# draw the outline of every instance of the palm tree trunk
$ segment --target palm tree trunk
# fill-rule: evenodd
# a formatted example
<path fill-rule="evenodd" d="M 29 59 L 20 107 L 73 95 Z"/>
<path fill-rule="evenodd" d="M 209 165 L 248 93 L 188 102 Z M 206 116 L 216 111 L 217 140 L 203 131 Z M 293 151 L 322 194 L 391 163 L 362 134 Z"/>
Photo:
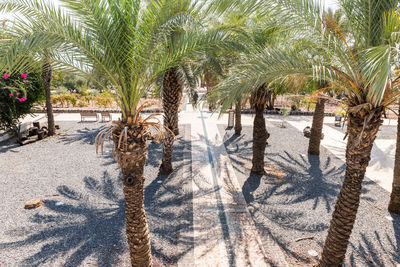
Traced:
<path fill-rule="evenodd" d="M 242 130 L 241 117 L 241 99 L 239 99 L 236 101 L 235 114 L 235 124 L 234 128 L 235 132 L 235 135 L 240 135 Z"/>
<path fill-rule="evenodd" d="M 265 173 L 264 164 L 264 155 L 266 146 L 267 138 L 267 134 L 266 125 L 264 117 L 264 108 L 256 107 L 255 111 L 256 113 L 253 126 L 253 153 L 252 166 L 251 173 L 260 175 Z"/>
<path fill-rule="evenodd" d="M 262 85 L 253 93 L 250 99 L 250 103 L 256 114 L 253 125 L 253 151 L 252 166 L 251 173 L 261 175 L 265 173 L 264 164 L 264 156 L 268 134 L 264 117 L 264 112 L 266 104 L 268 100 L 268 92 L 269 90 L 266 86 Z"/>
<path fill-rule="evenodd" d="M 362 188 L 362 184 L 368 164 L 369 164 L 371 151 L 379 128 L 382 122 L 381 118 L 383 111 L 382 107 L 368 112 L 361 111 L 356 113 L 349 113 L 348 134 L 349 137 L 346 152 L 346 169 L 345 178 L 337 200 L 320 261 L 318 266 L 342 266 L 345 256 L 349 240 L 356 217 L 357 212 L 360 201 L 360 197 Z M 363 131 L 364 124 L 374 111 L 371 119 Z"/>
<path fill-rule="evenodd" d="M 145 163 L 147 158 L 148 148 L 147 141 L 151 134 L 149 129 L 141 125 L 136 125 L 126 130 L 127 138 L 125 143 L 125 133 L 121 140 L 120 149 L 117 149 L 117 159 L 122 172 L 122 178 L 124 189 L 126 216 L 126 230 L 130 251 L 131 265 L 136 266 L 145 267 L 152 266 L 152 262 L 150 241 L 149 232 L 144 205 L 144 191 L 145 177 L 143 176 Z M 114 130 L 113 134 L 114 146 L 118 147 L 121 133 L 125 132 L 124 129 L 125 126 L 122 122 L 119 127 Z"/>
<path fill-rule="evenodd" d="M 49 58 L 45 56 L 43 60 L 42 71 L 42 77 L 44 85 L 45 90 L 46 102 L 46 106 L 48 122 L 48 135 L 51 136 L 55 135 L 56 132 L 54 118 L 53 110 L 51 100 L 51 91 L 52 73 L 52 69 Z"/>
<path fill-rule="evenodd" d="M 324 117 L 325 99 L 319 99 L 316 104 L 316 108 L 314 113 L 311 131 L 311 134 L 309 142 L 308 153 L 314 155 L 319 155 L 320 153 L 320 143 L 322 135 L 323 123 Z"/>
<path fill-rule="evenodd" d="M 395 156 L 395 160 L 394 171 L 392 189 L 390 200 L 388 208 L 389 211 L 394 213 L 400 215 L 400 116 L 398 117 L 397 136 L 396 151 Z M 400 103 L 399 105 L 399 112 L 400 110 Z"/>
<path fill-rule="evenodd" d="M 163 83 L 163 99 L 164 121 L 164 126 L 168 128 L 171 132 L 167 131 L 165 139 L 163 143 L 163 156 L 162 163 L 160 167 L 160 174 L 169 174 L 173 171 L 172 164 L 172 159 L 174 139 L 175 135 L 179 135 L 178 124 L 178 114 L 179 106 L 181 102 L 183 90 L 183 85 L 180 79 L 176 68 L 171 68 L 165 73 Z M 173 132 L 174 134 L 170 133 Z"/>

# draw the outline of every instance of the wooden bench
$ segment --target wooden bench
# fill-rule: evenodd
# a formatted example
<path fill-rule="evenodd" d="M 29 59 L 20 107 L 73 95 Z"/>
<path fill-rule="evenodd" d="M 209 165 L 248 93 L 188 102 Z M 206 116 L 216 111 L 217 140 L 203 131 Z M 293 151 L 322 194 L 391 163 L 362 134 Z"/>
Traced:
<path fill-rule="evenodd" d="M 93 119 L 94 118 L 96 122 L 98 118 L 97 115 L 97 113 L 80 113 L 81 117 L 81 122 L 86 121 L 86 119 L 91 118 Z M 92 119 L 91 121 L 93 121 Z"/>
<path fill-rule="evenodd" d="M 103 112 L 101 113 L 102 121 L 102 122 L 111 121 L 111 116 L 109 112 Z"/>

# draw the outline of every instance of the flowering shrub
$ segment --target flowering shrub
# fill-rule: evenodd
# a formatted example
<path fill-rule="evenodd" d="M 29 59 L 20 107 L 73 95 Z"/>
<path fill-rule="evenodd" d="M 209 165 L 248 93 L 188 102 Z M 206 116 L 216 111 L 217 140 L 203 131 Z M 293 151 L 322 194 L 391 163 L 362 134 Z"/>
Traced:
<path fill-rule="evenodd" d="M 20 74 L 3 73 L 0 77 L 0 130 L 16 130 L 19 120 L 26 115 L 31 113 L 31 109 L 33 105 L 44 97 L 44 90 L 41 81 L 40 74 L 28 74 L 24 73 Z"/>

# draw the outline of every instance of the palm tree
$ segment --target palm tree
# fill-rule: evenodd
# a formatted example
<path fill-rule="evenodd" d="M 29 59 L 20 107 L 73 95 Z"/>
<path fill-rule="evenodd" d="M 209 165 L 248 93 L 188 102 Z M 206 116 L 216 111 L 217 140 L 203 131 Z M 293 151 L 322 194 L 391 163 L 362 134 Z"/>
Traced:
<path fill-rule="evenodd" d="M 393 179 L 392 191 L 391 193 L 390 200 L 388 208 L 389 211 L 394 213 L 400 215 L 400 115 L 398 116 L 397 137 L 396 146 L 395 161 Z M 399 113 L 400 111 L 400 102 L 399 104 Z"/>
<path fill-rule="evenodd" d="M 255 116 L 253 126 L 253 146 L 252 150 L 253 152 L 251 173 L 259 175 L 265 174 L 264 163 L 264 155 L 267 142 L 268 134 L 266 129 L 266 125 L 264 116 L 264 112 L 267 101 L 267 97 L 268 89 L 265 85 L 260 85 L 252 94 L 250 99 L 250 103 L 252 107 L 255 111 Z"/>
<path fill-rule="evenodd" d="M 42 78 L 45 90 L 46 104 L 46 108 L 48 123 L 48 136 L 52 136 L 56 134 L 56 130 L 55 125 L 53 109 L 51 99 L 51 93 L 52 73 L 52 69 L 49 55 L 45 54 L 42 60 L 43 61 L 42 66 Z"/>
<path fill-rule="evenodd" d="M 330 80 L 333 88 L 342 91 L 347 108 L 348 120 L 347 131 L 348 141 L 346 151 L 346 170 L 343 185 L 338 196 L 319 266 L 342 266 L 360 201 L 362 184 L 369 161 L 374 140 L 382 122 L 381 117 L 385 108 L 399 97 L 399 84 L 400 80 L 397 61 L 398 51 L 396 46 L 400 24 L 399 15 L 393 11 L 399 1 L 389 0 L 384 1 L 342 0 L 340 3 L 347 20 L 350 31 L 346 34 L 342 32 L 336 22 L 328 15 L 321 11 L 320 5 L 310 0 L 270 0 L 269 3 L 286 23 L 286 28 L 295 30 L 294 38 L 307 37 L 298 41 L 303 50 L 289 48 L 285 51 L 278 49 L 271 49 L 255 53 L 247 63 L 241 65 L 233 75 L 224 83 L 224 89 L 219 92 L 225 100 L 226 104 L 233 103 L 236 98 L 245 92 L 268 81 L 295 74 L 302 74 L 322 80 Z"/>
<path fill-rule="evenodd" d="M 323 119 L 324 121 L 325 104 L 326 100 L 322 98 L 318 98 L 316 101 L 316 107 L 314 112 L 312 125 L 310 138 L 309 142 L 308 153 L 314 155 L 319 155 L 320 153 L 320 142 L 322 137 Z"/>
<path fill-rule="evenodd" d="M 139 100 L 158 76 L 175 65 L 178 59 L 194 51 L 194 46 L 200 42 L 207 43 L 208 39 L 194 40 L 198 35 L 189 35 L 193 43 L 180 43 L 181 39 L 177 40 L 177 45 L 167 53 L 163 50 L 162 36 L 166 36 L 170 31 L 171 25 L 176 28 L 185 23 L 182 11 L 176 8 L 181 2 L 164 0 L 143 2 L 138 0 L 127 1 L 67 0 L 61 1 L 66 8 L 55 8 L 51 3 L 39 1 L 5 0 L 0 5 L 0 9 L 24 14 L 29 23 L 25 20 L 17 21 L 14 32 L 16 37 L 14 46 L 24 47 L 26 52 L 36 53 L 43 48 L 54 48 L 57 52 L 52 58 L 57 67 L 77 71 L 90 77 L 104 87 L 104 83 L 98 81 L 93 74 L 95 70 L 104 73 L 104 80 L 117 91 L 118 103 L 122 112 L 122 120 L 114 123 L 110 129 L 100 132 L 95 141 L 97 145 L 102 144 L 108 136 L 112 136 L 114 141 L 113 150 L 121 169 L 126 207 L 126 227 L 132 266 L 152 266 L 149 234 L 144 207 L 144 167 L 147 156 L 147 140 L 155 138 L 149 128 L 153 127 L 161 133 L 165 132 L 154 114 L 145 119 L 138 114 L 146 106 L 138 107 Z M 47 82 L 50 68 L 46 67 Z M 7 54 L 9 59 L 16 56 L 11 53 Z"/>
<path fill-rule="evenodd" d="M 162 50 L 169 55 L 173 55 L 174 59 L 173 65 L 165 66 L 166 70 L 163 75 L 162 90 L 164 117 L 164 126 L 169 129 L 163 144 L 163 157 L 160 169 L 160 174 L 168 174 L 173 171 L 172 162 L 174 136 L 179 134 L 178 122 L 179 118 L 178 114 L 184 87 L 194 91 L 197 81 L 196 76 L 203 76 L 208 89 L 214 86 L 219 77 L 223 75 L 224 66 L 227 64 L 225 60 L 218 58 L 225 51 L 231 51 L 240 47 L 232 39 L 231 33 L 236 27 L 236 25 L 208 25 L 207 21 L 214 21 L 215 19 L 230 13 L 239 9 L 244 16 L 250 13 L 258 6 L 257 1 L 252 0 L 244 1 L 228 1 L 224 0 L 210 1 L 209 5 L 198 5 L 199 0 L 182 0 L 176 1 L 176 5 L 170 7 L 185 14 L 180 19 L 185 22 L 181 25 L 171 25 L 163 37 L 165 41 Z M 185 47 L 185 52 L 181 53 L 175 48 L 181 46 Z M 190 60 L 196 60 L 201 59 L 196 63 L 189 63 Z M 162 53 L 156 56 L 163 57 Z M 194 68 L 196 73 L 192 73 Z"/>
<path fill-rule="evenodd" d="M 241 135 L 242 128 L 241 119 L 241 112 L 242 102 L 240 98 L 236 100 L 235 107 L 235 126 L 234 124 L 235 135 Z"/>
<path fill-rule="evenodd" d="M 164 140 L 163 145 L 163 155 L 162 162 L 160 168 L 160 174 L 169 174 L 173 172 L 172 161 L 173 147 L 175 135 L 179 135 L 178 124 L 178 118 L 179 106 L 181 102 L 183 90 L 183 83 L 181 80 L 176 67 L 170 69 L 165 72 L 163 79 L 163 93 L 162 100 L 163 98 L 164 121 L 164 126 L 171 130 L 167 134 Z"/>
<path fill-rule="evenodd" d="M 232 104 L 236 104 L 236 120 L 241 122 L 240 115 L 240 111 L 238 99 L 245 99 L 249 97 L 251 106 L 255 111 L 255 116 L 253 126 L 253 152 L 251 173 L 260 175 L 265 174 L 264 165 L 264 154 L 269 134 L 266 128 L 266 123 L 264 117 L 264 112 L 266 107 L 271 100 L 274 91 L 271 87 L 279 87 L 272 79 L 250 85 L 246 81 L 243 76 L 248 76 L 252 74 L 247 73 L 242 76 L 241 68 L 242 64 L 246 64 L 255 54 L 265 50 L 269 47 L 278 44 L 283 36 L 282 31 L 270 16 L 271 20 L 266 20 L 268 12 L 261 16 L 255 15 L 248 20 L 245 24 L 241 25 L 243 33 L 239 35 L 238 42 L 242 44 L 246 48 L 241 50 L 239 55 L 236 55 L 235 60 L 230 64 L 229 73 L 216 87 L 207 94 L 208 98 L 212 101 L 219 100 L 222 104 L 222 108 L 221 113 L 226 111 Z M 241 124 L 237 123 L 236 129 L 241 129 Z"/>

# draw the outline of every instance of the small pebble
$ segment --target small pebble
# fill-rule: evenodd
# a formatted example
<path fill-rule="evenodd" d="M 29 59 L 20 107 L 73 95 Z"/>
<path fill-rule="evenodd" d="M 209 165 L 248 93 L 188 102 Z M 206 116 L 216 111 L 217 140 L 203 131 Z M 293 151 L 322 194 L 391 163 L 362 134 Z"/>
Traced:
<path fill-rule="evenodd" d="M 385 216 L 386 219 L 390 221 L 393 221 L 393 218 L 390 216 Z M 397 266 L 400 267 L 400 265 Z"/>
<path fill-rule="evenodd" d="M 158 180 L 157 183 L 160 184 L 163 182 L 160 180 Z"/>
<path fill-rule="evenodd" d="M 64 204 L 63 202 L 57 202 L 56 201 L 55 206 L 60 206 Z"/>
<path fill-rule="evenodd" d="M 318 252 L 314 250 L 310 250 L 309 249 L 308 254 L 314 257 L 317 257 L 318 256 Z"/>

